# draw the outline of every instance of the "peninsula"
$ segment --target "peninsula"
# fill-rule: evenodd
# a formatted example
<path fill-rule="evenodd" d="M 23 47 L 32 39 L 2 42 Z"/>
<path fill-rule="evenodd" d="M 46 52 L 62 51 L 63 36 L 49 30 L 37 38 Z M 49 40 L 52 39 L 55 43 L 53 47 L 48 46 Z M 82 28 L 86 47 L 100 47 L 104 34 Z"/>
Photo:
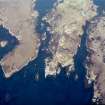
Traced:
<path fill-rule="evenodd" d="M 14 73 L 22 69 L 26 64 L 37 56 L 38 50 L 40 43 L 37 35 L 35 31 L 35 21 L 37 16 L 37 12 L 33 10 L 34 2 L 35 0 L 34 1 L 30 0 L 0 0 L 0 25 L 4 25 L 2 26 L 9 30 L 9 34 L 10 33 L 16 37 L 19 42 L 19 45 L 18 45 L 10 52 L 3 57 L 0 62 L 1 65 L 4 73 L 5 75 L 5 77 L 9 77 Z M 4 47 L 7 43 L 2 41 L 0 45 Z"/>

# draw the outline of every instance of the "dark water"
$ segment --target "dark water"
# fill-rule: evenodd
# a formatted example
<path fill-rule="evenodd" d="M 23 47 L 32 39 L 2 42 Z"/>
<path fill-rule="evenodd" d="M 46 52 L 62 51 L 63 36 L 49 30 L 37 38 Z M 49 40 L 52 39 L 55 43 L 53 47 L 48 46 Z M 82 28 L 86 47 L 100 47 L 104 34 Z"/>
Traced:
<path fill-rule="evenodd" d="M 105 13 L 102 12 L 105 12 L 105 0 L 93 0 L 95 5 L 98 6 L 97 11 L 97 12 L 99 16 L 104 15 L 105 15 Z"/>
<path fill-rule="evenodd" d="M 6 28 L 1 25 L 0 28 L 0 40 L 3 41 L 1 40 L 9 42 L 8 43 L 5 47 L 1 48 L 0 49 L 0 59 L 6 54 L 15 48 L 17 44 L 18 45 L 19 44 L 18 40 L 13 36 L 12 36 Z"/>
<path fill-rule="evenodd" d="M 37 31 L 40 35 L 40 41 L 46 31 L 47 35 L 47 37 L 46 41 L 41 44 L 37 58 L 31 62 L 19 72 L 14 74 L 11 78 L 7 79 L 5 79 L 3 73 L 1 69 L 0 70 L 0 105 L 90 105 L 93 94 L 93 84 L 89 85 L 91 86 L 87 88 L 84 87 L 84 83 L 86 72 L 86 70 L 83 64 L 84 60 L 86 59 L 87 53 L 86 47 L 86 43 L 88 36 L 87 31 L 86 33 L 89 23 L 88 21 L 86 24 L 86 26 L 83 26 L 84 33 L 81 41 L 81 45 L 75 57 L 74 56 L 75 66 L 75 72 L 72 72 L 70 76 L 71 77 L 67 77 L 65 71 L 63 70 L 68 68 L 62 68 L 61 66 L 61 72 L 56 77 L 50 76 L 49 76 L 46 78 L 44 78 L 45 72 L 45 58 L 51 56 L 51 53 L 46 53 L 46 51 L 42 51 L 41 49 L 44 48 L 48 48 L 48 44 L 50 40 L 51 36 L 51 33 L 47 31 L 47 27 L 50 27 L 48 23 L 42 20 L 43 16 L 44 16 L 49 12 L 50 12 L 53 7 L 53 4 L 57 1 L 55 0 L 37 0 L 35 9 L 39 12 L 39 15 L 36 30 L 37 28 Z M 36 81 L 35 78 L 35 74 L 39 74 L 39 81 Z M 75 75 L 78 74 L 79 78 L 78 80 L 75 80 Z M 44 25 L 42 28 L 41 23 L 45 24 Z"/>

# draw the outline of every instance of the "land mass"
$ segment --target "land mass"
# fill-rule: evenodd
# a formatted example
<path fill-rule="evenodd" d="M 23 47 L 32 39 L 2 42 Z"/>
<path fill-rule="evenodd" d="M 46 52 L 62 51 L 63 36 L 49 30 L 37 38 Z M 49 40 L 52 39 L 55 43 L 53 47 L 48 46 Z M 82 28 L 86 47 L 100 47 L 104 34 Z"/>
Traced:
<path fill-rule="evenodd" d="M 35 31 L 35 21 L 37 16 L 37 12 L 33 11 L 34 1 L 30 0 L 0 0 L 0 25 L 4 25 L 2 26 L 9 30 L 9 33 L 11 33 L 11 35 L 15 36 L 19 43 L 14 49 L 3 57 L 0 62 L 1 65 L 4 73 L 5 75 L 5 77 L 9 77 L 14 73 L 22 69 L 26 64 L 37 56 L 38 50 L 40 43 L 36 32 Z M 5 46 L 7 44 L 2 41 L 1 44 L 1 46 Z"/>
<path fill-rule="evenodd" d="M 88 37 L 86 41 L 87 55 L 86 59 L 82 62 L 87 71 L 86 72 L 87 74 L 85 75 L 89 83 L 94 80 L 94 97 L 98 99 L 98 97 L 103 99 L 103 103 L 105 103 L 105 88 L 104 90 L 105 85 L 104 83 L 105 79 L 104 75 L 105 75 L 105 35 L 104 36 L 105 30 L 105 16 L 100 16 L 96 15 L 96 8 L 94 4 L 93 5 L 93 0 L 57 0 L 53 9 L 42 18 L 42 21 L 44 21 L 49 25 L 48 30 L 51 34 L 51 39 L 48 44 L 48 49 L 46 50 L 50 52 L 52 56 L 45 59 L 46 66 L 45 69 L 45 76 L 51 75 L 55 75 L 59 73 L 60 67 L 64 67 L 63 68 L 67 67 L 66 71 L 68 76 L 68 74 L 72 73 L 70 72 L 75 70 L 74 58 L 77 53 L 78 49 L 82 46 L 80 44 L 84 33 L 83 26 L 85 26 L 88 20 L 89 24 L 87 31 Z M 9 77 L 16 72 L 20 70 L 31 61 L 37 57 L 38 52 L 40 44 L 37 31 L 35 30 L 36 28 L 36 23 L 38 15 L 37 11 L 32 9 L 33 8 L 35 4 L 35 0 L 34 1 L 30 0 L 0 0 L 0 25 L 1 25 L 7 29 L 19 42 L 19 43 L 12 51 L 7 54 L 1 59 L 0 63 L 2 67 L 5 77 Z M 8 43 L 8 42 L 1 40 L 0 41 L 0 48 L 5 47 Z M 76 75 L 75 78 L 78 79 L 78 75 Z M 44 41 L 45 37 L 41 39 Z M 86 49 L 81 49 L 84 50 Z"/>
<path fill-rule="evenodd" d="M 102 103 L 105 104 L 105 16 L 98 16 L 92 21 L 91 22 L 89 28 L 89 32 L 88 45 L 87 50 L 88 48 L 88 54 L 86 64 L 87 69 L 89 77 L 92 79 L 94 79 L 94 102 L 96 98 L 101 99 L 102 99 Z"/>
<path fill-rule="evenodd" d="M 55 9 L 53 9 L 46 17 L 42 18 L 49 23 L 52 33 L 52 37 L 50 42 L 49 43 L 49 49 L 53 56 L 54 57 L 46 59 L 46 66 L 45 75 L 56 75 L 57 70 L 59 70 L 59 65 L 61 65 L 63 67 L 67 67 L 69 68 L 68 72 L 74 70 L 74 57 L 77 53 L 77 51 L 80 46 L 81 38 L 83 34 L 83 26 L 85 26 L 86 22 L 87 21 L 91 20 L 95 15 L 96 14 L 95 9 L 91 0 L 63 0 L 63 2 L 58 2 L 58 3 Z"/>

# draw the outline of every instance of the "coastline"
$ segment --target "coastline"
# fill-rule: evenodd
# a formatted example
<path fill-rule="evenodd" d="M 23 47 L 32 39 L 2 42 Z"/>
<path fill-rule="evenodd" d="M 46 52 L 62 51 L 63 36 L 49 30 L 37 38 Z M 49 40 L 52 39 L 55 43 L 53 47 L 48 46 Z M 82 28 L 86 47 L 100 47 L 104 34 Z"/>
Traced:
<path fill-rule="evenodd" d="M 14 4 L 12 5 L 16 8 L 18 8 L 17 11 L 17 15 L 16 13 L 11 21 L 11 18 L 12 12 L 15 12 L 15 10 L 16 9 L 12 10 L 13 9 L 10 3 L 9 7 L 8 5 L 8 10 L 4 13 L 4 17 L 6 12 L 10 12 L 7 17 L 8 17 L 8 21 L 6 22 L 4 22 L 3 26 L 10 30 L 8 31 L 17 38 L 19 34 L 22 38 L 19 42 L 20 44 L 14 49 L 3 57 L 0 62 L 0 64 L 2 67 L 2 69 L 6 78 L 8 78 L 12 76 L 15 73 L 19 71 L 28 64 L 28 63 L 36 58 L 38 53 L 38 49 L 40 45 L 40 41 L 39 40 L 36 32 L 35 31 L 35 19 L 36 19 L 38 14 L 37 13 L 33 8 L 33 6 L 35 2 L 35 0 L 27 0 L 26 3 L 25 7 L 21 7 L 25 4 L 21 4 L 25 2 L 24 1 L 20 1 L 14 0 L 17 1 L 17 4 L 12 3 Z M 27 13 L 25 13 L 23 12 L 27 10 Z M 5 2 L 4 3 L 5 5 Z M 19 7 L 18 6 L 19 4 Z M 20 16 L 22 17 L 19 17 Z M 12 21 L 13 20 L 15 21 Z"/>

